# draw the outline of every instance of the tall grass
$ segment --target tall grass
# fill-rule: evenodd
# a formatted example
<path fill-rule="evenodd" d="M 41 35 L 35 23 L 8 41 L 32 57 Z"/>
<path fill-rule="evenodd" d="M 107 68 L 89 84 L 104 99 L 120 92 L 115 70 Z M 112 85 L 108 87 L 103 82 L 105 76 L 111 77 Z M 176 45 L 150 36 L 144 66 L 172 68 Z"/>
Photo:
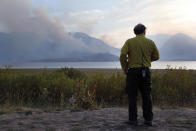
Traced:
<path fill-rule="evenodd" d="M 111 75 L 107 75 L 103 73 L 98 73 L 94 74 L 89 78 L 88 79 L 88 85 L 91 89 L 95 89 L 96 91 L 96 102 L 99 104 L 116 105 L 121 105 L 126 103 L 126 97 L 124 89 L 125 89 L 125 75 L 123 75 L 117 72 L 118 73 L 114 73 Z"/>
<path fill-rule="evenodd" d="M 186 70 L 181 68 L 177 69 L 167 68 L 164 72 L 160 73 L 156 73 L 152 74 L 153 87 L 152 92 L 153 96 L 153 100 L 155 104 L 164 104 L 182 106 L 194 106 L 194 105 L 196 101 L 196 71 L 190 70 Z"/>
<path fill-rule="evenodd" d="M 63 68 L 55 71 L 51 71 L 43 70 L 38 73 L 34 73 L 26 71 L 25 73 L 22 73 L 13 69 L 0 69 L 0 104 L 4 104 L 8 103 L 14 105 L 22 104 L 23 105 L 31 105 L 35 106 L 44 105 L 53 105 L 51 106 L 67 105 L 70 103 L 70 99 L 73 99 L 72 104 L 77 107 L 85 108 L 85 109 L 93 107 L 95 104 L 99 105 L 103 104 L 110 105 L 123 105 L 127 104 L 127 97 L 125 93 L 125 80 L 126 76 L 124 74 L 117 72 L 113 73 L 110 75 L 104 73 L 96 73 L 89 75 L 74 69 L 68 68 Z M 153 101 L 155 105 L 162 105 L 185 106 L 194 106 L 196 101 L 196 71 L 181 69 L 173 69 L 169 68 L 164 70 L 152 70 L 152 93 Z"/>
<path fill-rule="evenodd" d="M 42 72 L 38 74 L 31 74 L 26 73 L 22 74 L 10 69 L 1 69 L 0 72 L 0 103 L 2 104 L 6 103 L 17 104 L 30 104 L 35 105 L 40 104 L 38 105 L 47 104 L 58 105 L 63 104 L 68 101 L 69 97 L 71 97 L 73 93 L 73 89 L 76 85 L 76 80 L 75 80 L 71 78 L 72 76 L 67 75 L 66 72 L 59 70 L 55 72 L 51 73 L 48 73 Z M 76 76 L 75 74 L 75 79 L 82 77 L 78 73 Z M 72 69 L 69 70 L 72 71 Z"/>

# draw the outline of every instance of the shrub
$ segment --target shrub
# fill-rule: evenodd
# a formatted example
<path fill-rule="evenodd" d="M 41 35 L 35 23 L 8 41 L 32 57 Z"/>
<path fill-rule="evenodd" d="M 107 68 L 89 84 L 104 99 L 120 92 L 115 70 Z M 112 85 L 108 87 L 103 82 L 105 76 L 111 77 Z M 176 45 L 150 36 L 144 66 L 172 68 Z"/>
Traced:
<path fill-rule="evenodd" d="M 74 94 L 71 99 L 73 100 L 74 99 L 76 100 L 72 101 L 73 107 L 74 108 L 76 109 L 81 108 L 86 109 L 90 109 L 95 107 L 95 95 L 96 91 L 95 89 L 91 90 L 87 86 L 85 81 L 80 80 L 79 79 L 78 84 L 74 89 Z"/>
<path fill-rule="evenodd" d="M 65 73 L 63 74 L 67 76 L 71 79 L 83 79 L 87 77 L 88 76 L 84 75 L 86 74 L 78 70 L 72 68 L 68 68 L 67 67 L 59 69 L 55 72 L 60 73 Z"/>

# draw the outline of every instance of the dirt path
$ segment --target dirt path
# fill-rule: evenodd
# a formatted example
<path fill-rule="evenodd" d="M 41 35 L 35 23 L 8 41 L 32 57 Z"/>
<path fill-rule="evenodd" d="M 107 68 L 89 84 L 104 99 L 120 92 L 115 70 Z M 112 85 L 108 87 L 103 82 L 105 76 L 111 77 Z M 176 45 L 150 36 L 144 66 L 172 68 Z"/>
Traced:
<path fill-rule="evenodd" d="M 154 131 L 186 130 L 184 131 L 189 130 L 196 131 L 196 110 L 188 109 L 167 109 L 163 110 L 159 109 L 154 109 L 154 127 L 147 127 L 140 125 L 136 127 L 133 127 L 125 123 L 128 118 L 127 113 L 127 109 L 123 108 L 102 108 L 104 109 L 90 111 L 74 112 L 70 112 L 69 110 L 61 111 L 54 111 L 49 113 L 37 110 L 19 112 L 15 112 L 6 114 L 0 114 L 0 131 L 8 130 L 9 131 L 19 131 L 23 130 L 34 131 L 88 131 L 117 131 L 135 131 L 139 130 L 143 131 L 147 130 Z M 143 119 L 141 110 L 139 110 L 139 122 L 142 123 Z"/>

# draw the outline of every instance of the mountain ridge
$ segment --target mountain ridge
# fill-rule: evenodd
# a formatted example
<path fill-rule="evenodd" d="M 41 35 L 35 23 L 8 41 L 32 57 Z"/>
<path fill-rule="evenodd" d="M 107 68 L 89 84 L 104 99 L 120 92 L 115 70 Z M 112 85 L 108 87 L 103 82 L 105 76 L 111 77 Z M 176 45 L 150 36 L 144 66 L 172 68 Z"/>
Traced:
<path fill-rule="evenodd" d="M 83 39 L 87 39 L 87 41 L 81 41 L 81 39 L 71 36 L 67 35 L 69 41 L 54 41 L 49 38 L 46 35 L 46 39 L 41 40 L 37 40 L 38 34 L 29 32 L 20 32 L 6 33 L 0 32 L 0 46 L 1 44 L 0 53 L 0 62 L 16 62 L 35 61 L 46 60 L 61 61 L 59 60 L 68 61 L 115 61 L 113 60 L 118 61 L 119 60 L 119 56 L 120 49 L 117 49 L 110 46 L 102 41 L 87 35 L 83 33 Z M 88 39 L 92 39 L 88 42 L 92 42 L 87 44 L 88 40 Z M 60 58 L 65 58 L 63 59 L 58 59 Z M 91 44 L 91 46 L 88 45 Z"/>
<path fill-rule="evenodd" d="M 103 40 L 92 37 L 84 33 L 80 32 L 73 32 L 68 34 L 72 35 L 71 36 L 82 41 L 83 42 L 87 45 L 88 45 L 89 48 L 94 48 L 101 50 L 105 52 L 107 52 L 114 55 L 119 56 L 120 54 L 120 49 L 113 47 L 103 41 Z M 96 44 L 96 47 L 95 46 Z"/>
<path fill-rule="evenodd" d="M 70 37 L 72 43 L 68 43 L 71 41 L 63 41 L 59 44 L 58 41 L 51 41 L 50 39 L 46 39 L 37 42 L 36 38 L 40 35 L 31 32 L 25 33 L 19 33 L 15 32 L 11 33 L 6 33 L 0 32 L 0 46 L 1 44 L 0 53 L 0 62 L 9 61 L 7 62 L 14 61 L 18 62 L 25 61 L 119 61 L 120 49 L 112 47 L 106 43 L 102 40 L 93 37 L 81 32 L 75 32 L 69 33 L 67 37 Z M 148 36 L 146 37 L 152 39 L 160 50 L 160 60 L 164 61 L 167 60 L 180 60 L 184 61 L 191 60 L 196 60 L 196 52 L 195 54 L 196 46 L 196 40 L 189 36 L 182 33 L 178 33 L 174 35 L 163 34 L 159 34 L 152 36 Z"/>
<path fill-rule="evenodd" d="M 196 51 L 195 53 L 196 47 L 196 40 L 190 37 L 189 36 L 182 33 L 177 33 L 171 37 L 165 42 L 163 46 L 160 50 L 161 58 L 161 60 L 181 60 L 185 61 L 190 60 L 196 60 Z"/>

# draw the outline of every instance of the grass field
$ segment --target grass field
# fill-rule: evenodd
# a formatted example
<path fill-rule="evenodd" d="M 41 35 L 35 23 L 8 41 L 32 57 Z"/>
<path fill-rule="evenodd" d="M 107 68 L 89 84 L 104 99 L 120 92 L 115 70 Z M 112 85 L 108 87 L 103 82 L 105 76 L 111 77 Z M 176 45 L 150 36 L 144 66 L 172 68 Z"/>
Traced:
<path fill-rule="evenodd" d="M 64 106 L 74 108 L 81 108 L 85 109 L 94 108 L 98 106 L 123 106 L 127 104 L 127 97 L 124 90 L 125 86 L 125 82 L 126 76 L 122 72 L 122 70 L 116 69 L 72 69 L 68 68 L 56 69 L 11 69 L 0 69 L 0 105 L 19 105 L 35 107 L 46 106 Z M 152 70 L 152 93 L 153 101 L 154 105 L 162 107 L 177 107 L 179 106 L 196 108 L 196 71 L 192 70 L 176 69 L 169 68 L 164 70 Z"/>

